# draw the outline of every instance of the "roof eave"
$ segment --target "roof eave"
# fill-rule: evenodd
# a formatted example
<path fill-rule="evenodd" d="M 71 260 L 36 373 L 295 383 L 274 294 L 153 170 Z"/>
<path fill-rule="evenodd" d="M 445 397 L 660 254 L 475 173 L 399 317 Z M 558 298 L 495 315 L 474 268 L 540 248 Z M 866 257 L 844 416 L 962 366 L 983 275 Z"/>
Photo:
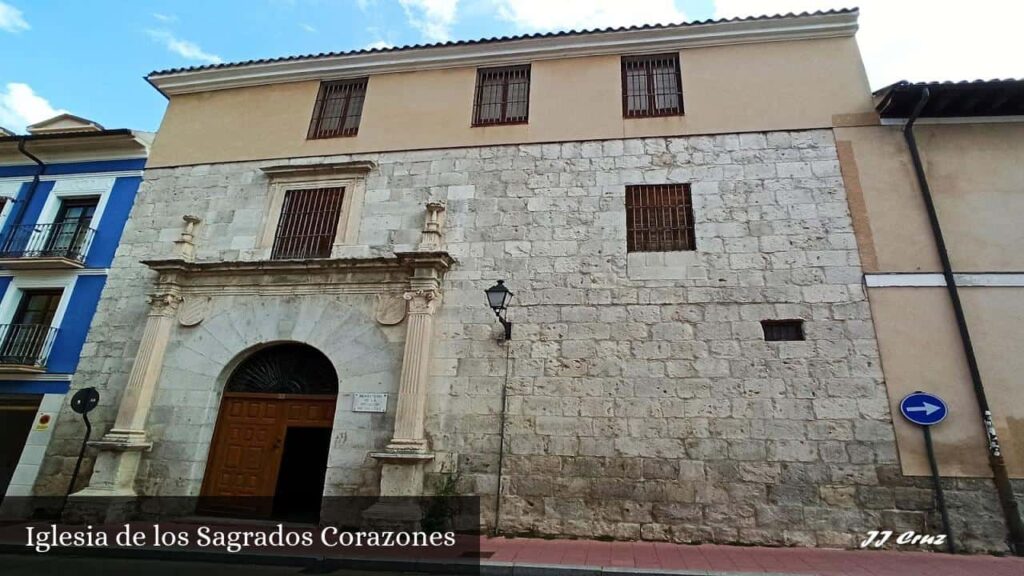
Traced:
<path fill-rule="evenodd" d="M 62 154 L 70 150 L 121 150 L 115 156 L 125 156 L 127 150 L 138 150 L 134 153 L 129 153 L 131 157 L 148 157 L 154 133 L 124 129 L 107 129 L 100 132 L 77 132 L 31 135 L 19 135 L 0 137 L 0 148 L 23 141 L 35 145 L 29 149 L 42 154 Z"/>
<path fill-rule="evenodd" d="M 858 12 L 852 11 L 683 25 L 650 29 L 625 29 L 570 35 L 517 39 L 462 45 L 448 45 L 378 52 L 364 52 L 184 71 L 150 74 L 146 79 L 165 96 L 267 84 L 350 77 L 417 70 L 528 62 L 538 60 L 628 53 L 645 53 L 709 46 L 852 36 L 856 33 Z"/>
<path fill-rule="evenodd" d="M 976 118 L 1020 118 L 1024 113 L 1024 80 L 1008 79 L 1004 80 L 982 80 L 951 82 L 927 82 L 911 83 L 903 80 L 875 91 L 875 109 L 883 120 L 895 120 L 909 118 L 924 90 L 930 90 L 931 96 L 928 105 L 919 113 L 922 119 Z"/>

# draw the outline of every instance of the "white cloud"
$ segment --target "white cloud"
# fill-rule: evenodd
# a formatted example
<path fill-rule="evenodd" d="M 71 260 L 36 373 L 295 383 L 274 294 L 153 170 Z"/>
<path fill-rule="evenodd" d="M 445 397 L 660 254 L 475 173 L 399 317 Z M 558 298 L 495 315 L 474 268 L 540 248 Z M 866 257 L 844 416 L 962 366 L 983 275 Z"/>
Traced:
<path fill-rule="evenodd" d="M 14 33 L 30 29 L 30 26 L 23 16 L 22 12 L 15 7 L 0 0 L 0 30 L 3 30 Z"/>
<path fill-rule="evenodd" d="M 312 33 L 316 33 L 317 29 L 311 25 L 306 23 L 301 23 L 300 27 L 307 32 Z"/>
<path fill-rule="evenodd" d="M 167 49 L 187 59 L 199 61 L 214 64 L 223 62 L 222 58 L 214 54 L 208 53 L 202 50 L 200 46 L 192 42 L 175 37 L 172 33 L 162 30 L 148 30 L 147 32 L 153 39 L 161 42 L 165 45 Z"/>
<path fill-rule="evenodd" d="M 36 94 L 29 85 L 22 83 L 8 83 L 3 90 L 0 90 L 0 125 L 16 132 L 22 132 L 27 126 L 66 112 L 66 110 L 56 109 L 44 98 Z"/>
<path fill-rule="evenodd" d="M 860 5 L 858 41 L 872 87 L 877 89 L 902 79 L 914 81 L 981 79 L 1016 77 L 1024 77 L 1024 37 L 1019 30 L 1019 24 L 1024 18 L 1024 3 L 1016 0 L 974 0 L 968 4 L 948 2 L 922 2 L 914 0 L 731 0 L 715 0 L 716 17 L 731 17 L 820 10 Z"/>
<path fill-rule="evenodd" d="M 373 42 L 366 45 L 363 49 L 380 49 L 393 48 L 395 44 L 382 40 L 378 40 Z"/>
<path fill-rule="evenodd" d="M 455 22 L 456 11 L 458 0 L 399 0 L 409 22 L 412 26 L 418 29 L 427 40 L 441 42 L 449 40 L 451 25 Z"/>
<path fill-rule="evenodd" d="M 495 0 L 499 17 L 513 23 L 522 30 L 548 30 L 583 29 L 664 23 L 676 23 L 685 21 L 685 14 L 677 6 L 675 0 Z"/>
<path fill-rule="evenodd" d="M 167 23 L 172 23 L 178 21 L 178 16 L 171 14 L 153 13 L 152 16 L 156 19 L 162 22 Z"/>

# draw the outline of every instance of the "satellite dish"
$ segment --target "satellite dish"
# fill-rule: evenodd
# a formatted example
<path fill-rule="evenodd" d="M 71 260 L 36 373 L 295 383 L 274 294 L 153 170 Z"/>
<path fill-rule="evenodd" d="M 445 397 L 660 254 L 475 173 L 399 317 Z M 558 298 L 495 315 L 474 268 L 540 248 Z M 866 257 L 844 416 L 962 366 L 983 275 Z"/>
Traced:
<path fill-rule="evenodd" d="M 73 396 L 70 403 L 72 410 L 80 414 L 85 414 L 91 411 L 98 405 L 99 399 L 99 394 L 95 387 L 89 387 L 77 391 Z"/>

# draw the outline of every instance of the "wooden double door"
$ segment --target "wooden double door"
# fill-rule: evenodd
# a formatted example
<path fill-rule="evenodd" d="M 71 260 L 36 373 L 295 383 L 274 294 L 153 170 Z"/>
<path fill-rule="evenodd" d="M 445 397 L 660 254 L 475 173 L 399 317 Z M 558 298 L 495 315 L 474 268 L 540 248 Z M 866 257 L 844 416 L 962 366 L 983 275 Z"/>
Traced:
<path fill-rule="evenodd" d="M 223 398 L 209 456 L 202 492 L 206 512 L 252 517 L 287 516 L 290 511 L 284 504 L 301 500 L 308 504 L 312 496 L 318 504 L 322 493 L 337 396 L 324 395 L 226 392 Z"/>

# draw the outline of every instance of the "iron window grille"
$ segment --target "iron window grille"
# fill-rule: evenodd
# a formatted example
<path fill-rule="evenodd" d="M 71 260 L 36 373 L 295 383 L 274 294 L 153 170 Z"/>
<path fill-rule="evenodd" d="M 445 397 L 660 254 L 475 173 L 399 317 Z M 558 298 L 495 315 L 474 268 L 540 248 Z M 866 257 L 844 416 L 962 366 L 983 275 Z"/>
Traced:
<path fill-rule="evenodd" d="M 689 184 L 671 184 L 667 185 L 635 185 L 626 187 L 627 252 L 654 252 L 687 251 L 696 249 L 694 221 L 690 188 Z"/>
<path fill-rule="evenodd" d="M 680 115 L 684 114 L 679 61 L 679 54 L 667 54 L 623 57 L 621 61 L 622 73 L 623 116 L 629 118 Z"/>
<path fill-rule="evenodd" d="M 474 100 L 473 121 L 474 126 L 524 123 L 528 122 L 530 75 L 530 65 L 506 67 L 478 69 Z"/>
<path fill-rule="evenodd" d="M 355 136 L 358 132 L 368 78 L 321 82 L 308 134 L 309 139 Z"/>
<path fill-rule="evenodd" d="M 290 190 L 286 191 L 270 258 L 275 260 L 286 259 L 325 258 L 330 256 L 339 223 L 344 192 L 344 187 Z"/>
<path fill-rule="evenodd" d="M 802 320 L 763 320 L 761 323 L 764 334 L 765 341 L 801 341 L 805 340 Z"/>

